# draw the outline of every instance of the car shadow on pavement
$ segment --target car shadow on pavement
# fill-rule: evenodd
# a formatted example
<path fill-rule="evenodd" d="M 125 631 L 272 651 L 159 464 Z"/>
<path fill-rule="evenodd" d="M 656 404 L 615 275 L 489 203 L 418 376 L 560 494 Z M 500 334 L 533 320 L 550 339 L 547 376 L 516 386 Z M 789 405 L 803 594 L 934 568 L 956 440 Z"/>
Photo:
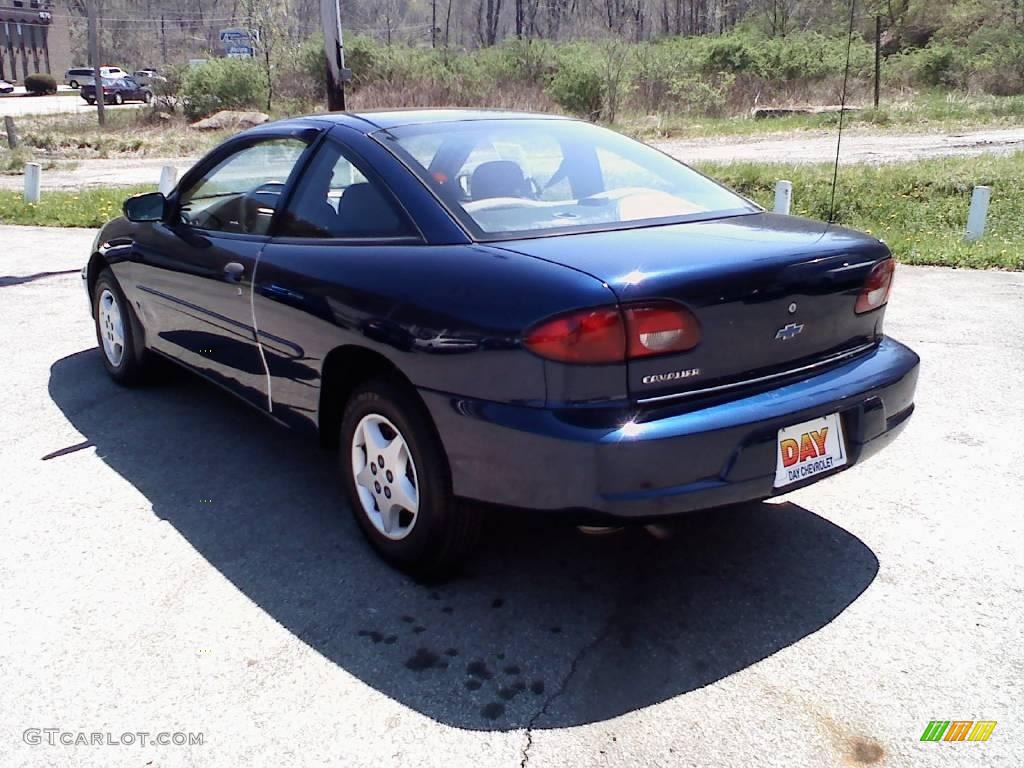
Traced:
<path fill-rule="evenodd" d="M 470 729 L 554 728 L 604 720 L 695 690 L 748 667 L 826 626 L 864 591 L 878 572 L 878 560 L 861 540 L 810 511 L 790 503 L 751 505 L 684 516 L 669 526 L 670 538 L 659 540 L 639 528 L 608 536 L 586 536 L 567 524 L 531 515 L 502 514 L 491 519 L 484 546 L 465 576 L 443 585 L 419 585 L 381 562 L 367 546 L 343 501 L 334 474 L 334 458 L 306 437 L 286 431 L 220 391 L 185 373 L 172 374 L 163 386 L 124 391 L 108 380 L 95 349 L 58 360 L 51 368 L 49 395 L 101 459 L 148 498 L 155 515 L 171 523 L 198 553 L 276 621 L 335 664 L 403 705 L 445 724 Z"/>

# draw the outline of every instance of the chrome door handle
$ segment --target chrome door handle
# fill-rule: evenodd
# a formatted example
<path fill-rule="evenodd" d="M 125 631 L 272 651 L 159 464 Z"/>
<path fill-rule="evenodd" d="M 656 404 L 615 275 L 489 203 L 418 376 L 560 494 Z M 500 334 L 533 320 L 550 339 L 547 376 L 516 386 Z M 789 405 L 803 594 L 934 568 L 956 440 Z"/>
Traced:
<path fill-rule="evenodd" d="M 229 262 L 224 266 L 223 270 L 228 280 L 234 282 L 239 282 L 244 274 L 244 265 L 237 262 Z"/>

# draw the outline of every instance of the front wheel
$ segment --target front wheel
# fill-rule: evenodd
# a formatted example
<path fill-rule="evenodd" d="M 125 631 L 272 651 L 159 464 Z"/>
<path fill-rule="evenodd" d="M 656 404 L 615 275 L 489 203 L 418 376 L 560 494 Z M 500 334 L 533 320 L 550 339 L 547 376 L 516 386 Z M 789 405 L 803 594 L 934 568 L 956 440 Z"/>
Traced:
<path fill-rule="evenodd" d="M 346 406 L 341 425 L 339 466 L 353 512 L 366 538 L 384 559 L 415 577 L 433 579 L 447 576 L 456 571 L 476 546 L 480 529 L 478 512 L 453 497 L 446 455 L 423 407 L 413 392 L 389 380 L 376 379 L 357 387 Z"/>
<path fill-rule="evenodd" d="M 145 104 L 150 104 L 153 98 L 151 93 L 147 91 L 146 90 L 143 94 L 143 100 Z"/>
<path fill-rule="evenodd" d="M 79 83 L 73 80 L 69 82 L 69 87 L 75 90 L 79 89 Z"/>
<path fill-rule="evenodd" d="M 87 102 L 90 106 L 95 105 L 97 99 L 93 98 L 89 98 L 85 100 L 87 101 Z"/>
<path fill-rule="evenodd" d="M 98 278 L 93 293 L 93 310 L 97 339 L 108 374 L 118 383 L 125 386 L 133 386 L 143 382 L 148 371 L 148 356 L 140 344 L 136 344 L 136 332 L 128 303 L 120 287 L 109 270 L 105 269 Z"/>
<path fill-rule="evenodd" d="M 114 95 L 114 102 L 116 105 L 120 105 L 124 103 L 124 99 L 122 95 L 119 93 Z"/>

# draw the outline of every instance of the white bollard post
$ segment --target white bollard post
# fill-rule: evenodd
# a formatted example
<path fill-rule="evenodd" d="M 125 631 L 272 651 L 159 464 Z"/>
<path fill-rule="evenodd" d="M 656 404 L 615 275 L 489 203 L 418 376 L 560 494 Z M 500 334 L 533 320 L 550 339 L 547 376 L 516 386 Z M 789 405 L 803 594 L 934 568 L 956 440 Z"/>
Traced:
<path fill-rule="evenodd" d="M 41 167 L 39 163 L 30 162 L 25 165 L 24 186 L 24 201 L 30 203 L 38 203 L 40 199 L 41 173 Z"/>
<path fill-rule="evenodd" d="M 973 192 L 965 239 L 969 242 L 975 242 L 982 239 L 986 227 L 988 211 L 991 199 L 991 187 L 977 186 Z"/>
<path fill-rule="evenodd" d="M 775 191 L 775 197 L 774 212 L 780 214 L 789 215 L 791 209 L 792 195 L 792 182 L 785 180 L 780 180 L 776 182 Z"/>
<path fill-rule="evenodd" d="M 162 166 L 158 190 L 166 196 L 172 191 L 176 183 L 177 177 L 177 171 L 175 167 L 171 166 Z"/>

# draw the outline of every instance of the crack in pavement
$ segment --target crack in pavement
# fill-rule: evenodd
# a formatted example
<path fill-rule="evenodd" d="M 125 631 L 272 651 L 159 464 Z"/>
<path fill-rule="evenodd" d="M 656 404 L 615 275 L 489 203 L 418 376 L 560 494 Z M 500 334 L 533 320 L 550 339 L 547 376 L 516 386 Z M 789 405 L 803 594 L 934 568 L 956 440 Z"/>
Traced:
<path fill-rule="evenodd" d="M 547 713 L 550 705 L 564 693 L 583 659 L 606 640 L 616 622 L 616 616 L 614 611 L 606 621 L 604 626 L 594 640 L 582 647 L 572 659 L 569 670 L 563 678 L 559 686 L 544 702 L 542 706 L 530 719 L 525 730 L 526 740 L 522 750 L 522 759 L 519 768 L 526 768 L 529 760 L 529 753 L 533 743 L 533 730 L 539 719 Z"/>
<path fill-rule="evenodd" d="M 65 270 L 41 272 L 25 276 L 20 276 L 6 275 L 0 276 L 0 287 L 8 287 L 25 284 L 31 282 L 51 277 L 73 274 L 77 274 L 81 272 L 80 268 Z"/>

